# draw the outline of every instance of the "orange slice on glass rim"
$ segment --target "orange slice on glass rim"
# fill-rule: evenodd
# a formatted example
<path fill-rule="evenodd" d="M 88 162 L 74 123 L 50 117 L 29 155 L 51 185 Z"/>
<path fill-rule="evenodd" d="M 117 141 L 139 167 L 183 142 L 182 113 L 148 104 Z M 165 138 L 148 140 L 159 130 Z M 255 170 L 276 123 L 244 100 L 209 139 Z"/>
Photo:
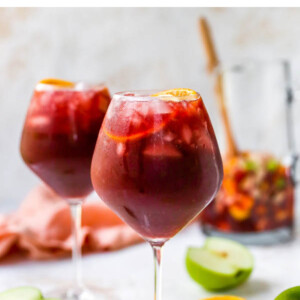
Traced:
<path fill-rule="evenodd" d="M 195 100 L 199 98 L 199 94 L 195 91 L 191 89 L 181 88 L 177 88 L 179 89 L 173 89 L 167 90 L 151 95 L 153 97 L 157 97 L 163 100 L 179 101 L 184 100 Z"/>
<path fill-rule="evenodd" d="M 40 81 L 39 80 L 38 86 L 50 86 L 56 88 L 73 88 L 75 85 L 75 83 L 68 81 L 60 79 L 52 78 L 47 78 Z"/>

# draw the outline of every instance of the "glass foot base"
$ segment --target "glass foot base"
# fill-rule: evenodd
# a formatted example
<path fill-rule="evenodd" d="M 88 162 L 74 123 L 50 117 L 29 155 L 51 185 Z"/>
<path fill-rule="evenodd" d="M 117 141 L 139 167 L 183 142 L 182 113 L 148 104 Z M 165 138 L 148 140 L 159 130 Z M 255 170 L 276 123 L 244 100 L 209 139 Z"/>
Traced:
<path fill-rule="evenodd" d="M 206 235 L 211 236 L 215 236 L 219 237 L 228 238 L 247 245 L 271 245 L 288 242 L 292 240 L 294 236 L 294 230 L 290 227 L 284 227 L 279 229 L 262 232 L 249 233 L 230 233 L 219 231 L 209 225 L 203 224 L 201 226 L 202 230 Z"/>
<path fill-rule="evenodd" d="M 61 289 L 52 291 L 49 293 L 47 293 L 47 298 L 54 298 L 58 300 L 118 300 L 111 293 L 111 292 L 103 290 L 98 289 L 78 288 L 77 289 L 71 288 L 63 288 Z"/>

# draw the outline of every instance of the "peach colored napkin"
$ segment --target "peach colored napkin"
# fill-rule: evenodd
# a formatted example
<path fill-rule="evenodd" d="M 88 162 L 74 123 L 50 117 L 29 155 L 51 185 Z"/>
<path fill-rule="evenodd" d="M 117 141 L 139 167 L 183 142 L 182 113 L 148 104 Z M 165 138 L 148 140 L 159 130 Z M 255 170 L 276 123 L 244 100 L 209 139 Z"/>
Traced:
<path fill-rule="evenodd" d="M 17 212 L 7 216 L 0 216 L 0 259 L 9 254 L 19 252 L 26 253 L 30 259 L 48 259 L 66 255 L 70 253 L 72 245 L 71 232 L 71 220 L 70 211 L 67 203 L 51 191 L 48 187 L 41 185 L 30 192 Z M 84 250 L 89 251 L 98 251 L 115 250 L 143 241 L 130 227 L 125 224 L 108 208 L 100 201 L 96 203 L 84 203 L 83 208 L 82 221 L 81 244 Z"/>

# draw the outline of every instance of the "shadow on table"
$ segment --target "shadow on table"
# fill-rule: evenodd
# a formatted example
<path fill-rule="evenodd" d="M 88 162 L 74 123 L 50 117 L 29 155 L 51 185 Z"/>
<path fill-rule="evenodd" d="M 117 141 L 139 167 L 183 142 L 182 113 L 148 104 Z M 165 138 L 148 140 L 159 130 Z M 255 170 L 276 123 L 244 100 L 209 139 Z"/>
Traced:
<path fill-rule="evenodd" d="M 250 280 L 246 283 L 235 289 L 236 294 L 245 297 L 245 298 L 254 296 L 260 294 L 265 293 L 270 289 L 271 285 L 267 282 L 263 280 L 259 279 L 252 279 L 254 280 Z"/>

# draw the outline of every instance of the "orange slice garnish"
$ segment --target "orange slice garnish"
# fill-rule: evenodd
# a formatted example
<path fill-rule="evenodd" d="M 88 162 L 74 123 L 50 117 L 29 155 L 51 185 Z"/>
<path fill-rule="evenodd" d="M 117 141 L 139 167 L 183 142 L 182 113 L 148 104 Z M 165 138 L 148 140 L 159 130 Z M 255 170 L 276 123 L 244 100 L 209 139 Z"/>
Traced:
<path fill-rule="evenodd" d="M 161 121 L 153 126 L 153 122 L 147 122 L 147 120 L 144 120 L 145 122 L 135 130 L 129 134 L 123 135 L 114 134 L 106 129 L 104 129 L 104 133 L 109 137 L 114 140 L 118 142 L 123 142 L 136 140 L 155 133 L 159 131 L 166 125 L 173 115 L 173 114 L 170 115 L 160 120 Z"/>
<path fill-rule="evenodd" d="M 40 81 L 39 80 L 39 84 L 45 85 L 49 85 L 53 86 L 57 88 L 72 88 L 76 85 L 72 82 L 60 79 L 52 78 L 47 78 Z"/>
<path fill-rule="evenodd" d="M 245 300 L 247 299 L 235 296 L 229 296 L 225 295 L 227 296 L 218 296 L 204 299 L 201 300 Z"/>
<path fill-rule="evenodd" d="M 114 140 L 119 142 L 123 142 L 135 140 L 146 136 L 150 134 L 153 134 L 163 128 L 167 122 L 168 121 L 164 121 L 159 124 L 159 125 L 137 133 L 131 134 L 127 136 L 120 136 L 113 134 L 107 130 L 105 129 L 104 128 L 104 133 L 109 137 Z"/>
<path fill-rule="evenodd" d="M 176 112 L 168 103 L 156 103 L 151 101 L 148 103 L 138 103 L 133 105 L 132 107 L 127 105 L 122 109 L 121 108 L 122 114 L 116 114 L 107 124 L 104 128 L 104 133 L 110 138 L 118 142 L 123 142 L 136 140 L 155 133 L 163 129 L 171 119 L 172 119 Z M 124 117 L 119 118 L 124 114 Z"/>
<path fill-rule="evenodd" d="M 151 95 L 153 97 L 158 97 L 164 100 L 171 100 L 175 101 L 186 100 L 197 100 L 200 96 L 197 92 L 191 89 L 181 88 L 177 88 L 179 89 L 173 89 L 167 90 Z"/>

